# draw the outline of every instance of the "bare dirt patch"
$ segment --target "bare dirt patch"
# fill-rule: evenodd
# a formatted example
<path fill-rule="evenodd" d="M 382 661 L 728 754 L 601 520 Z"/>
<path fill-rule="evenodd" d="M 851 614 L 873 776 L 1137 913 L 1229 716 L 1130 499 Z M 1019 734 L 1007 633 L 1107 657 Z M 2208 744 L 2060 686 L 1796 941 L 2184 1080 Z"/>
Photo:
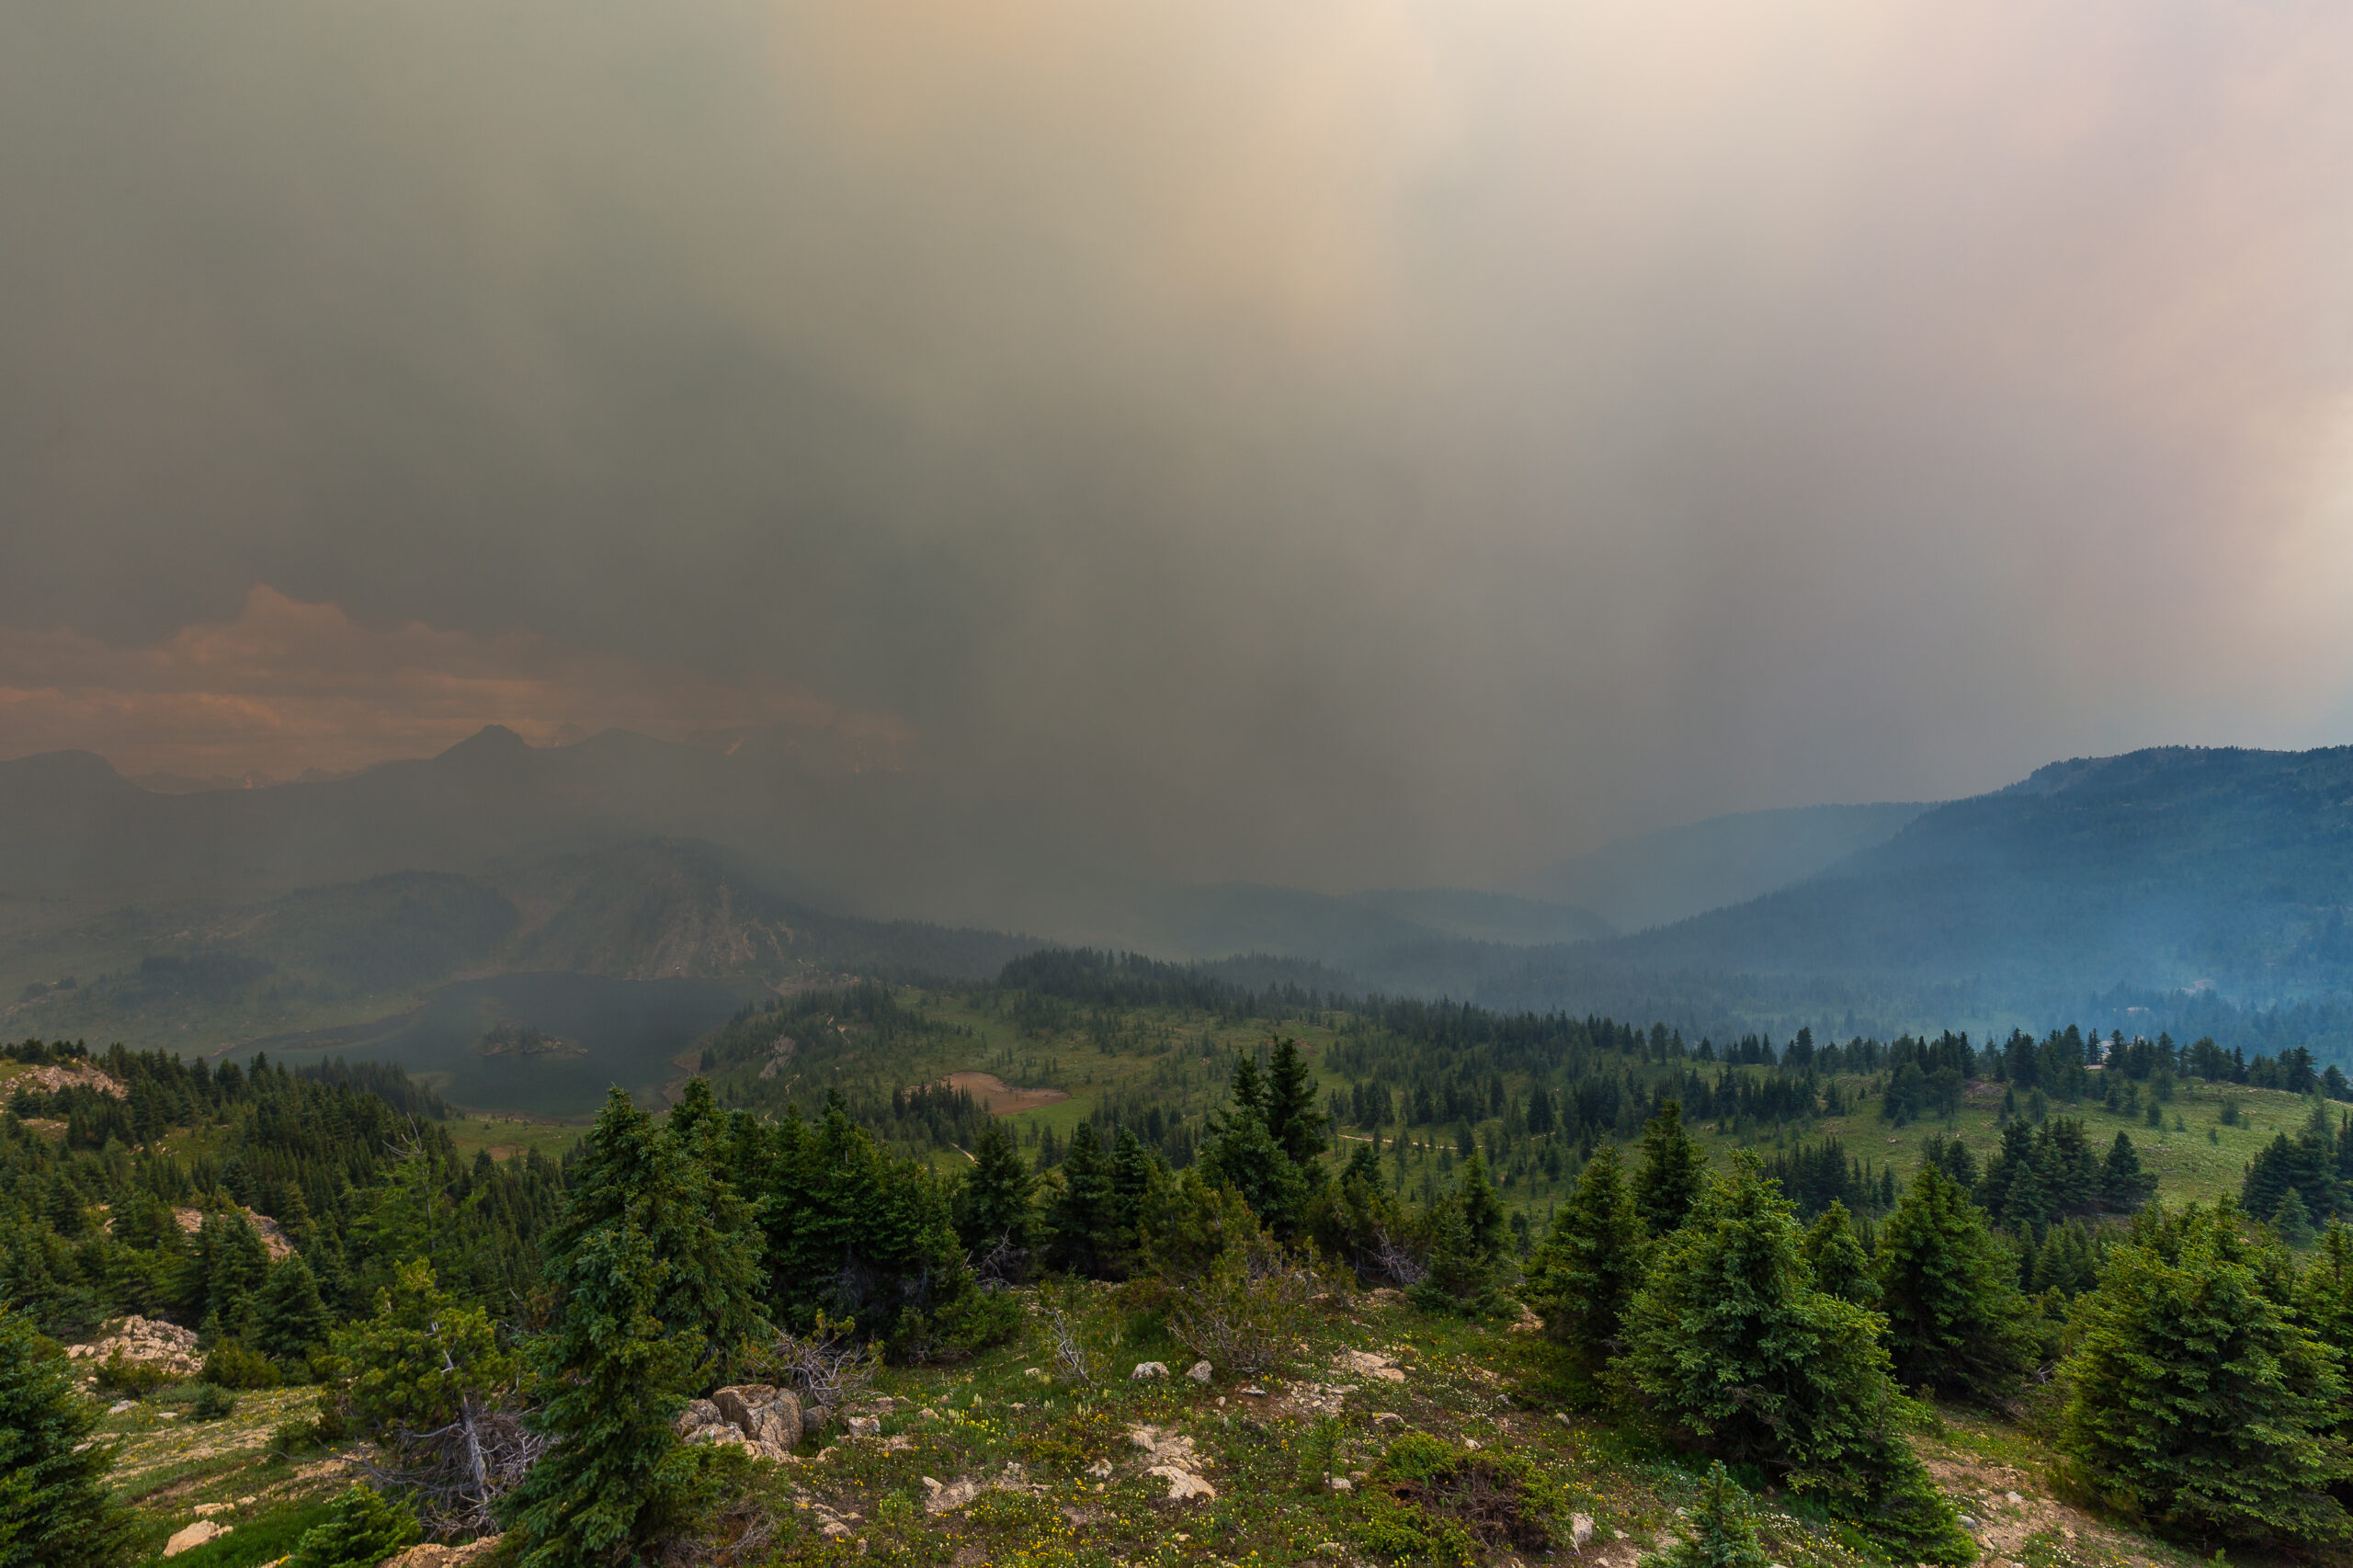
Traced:
<path fill-rule="evenodd" d="M 2108 1527 L 2097 1517 L 2049 1494 L 2040 1477 L 2029 1470 L 1939 1449 L 1932 1449 L 1921 1457 L 1937 1484 L 1977 1524 L 1972 1533 L 1984 1550 L 1985 1568 L 2019 1568 L 2029 1561 L 2029 1542 L 2040 1537 L 2078 1549 L 2088 1548 L 2094 1561 L 2158 1568 L 2145 1543 Z"/>
<path fill-rule="evenodd" d="M 971 1071 L 953 1073 L 938 1082 L 950 1089 L 970 1093 L 988 1114 L 1000 1117 L 1017 1114 L 1069 1099 L 1067 1092 L 1058 1089 L 1009 1086 L 994 1074 Z"/>

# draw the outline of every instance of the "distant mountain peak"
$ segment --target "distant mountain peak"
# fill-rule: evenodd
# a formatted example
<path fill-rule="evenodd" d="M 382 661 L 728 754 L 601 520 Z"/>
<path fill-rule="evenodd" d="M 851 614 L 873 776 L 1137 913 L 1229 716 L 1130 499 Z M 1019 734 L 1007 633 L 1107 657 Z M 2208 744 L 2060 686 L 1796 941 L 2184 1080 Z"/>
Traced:
<path fill-rule="evenodd" d="M 494 757 L 517 756 L 531 749 L 519 734 L 503 724 L 490 723 L 467 738 L 453 744 L 438 756 L 439 759 L 464 757 Z"/>

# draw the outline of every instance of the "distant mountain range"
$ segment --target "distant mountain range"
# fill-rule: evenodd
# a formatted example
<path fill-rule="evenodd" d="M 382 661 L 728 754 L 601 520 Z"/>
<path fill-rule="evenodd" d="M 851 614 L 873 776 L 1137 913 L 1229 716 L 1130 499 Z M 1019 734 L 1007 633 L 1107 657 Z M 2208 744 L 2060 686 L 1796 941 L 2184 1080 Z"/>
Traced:
<path fill-rule="evenodd" d="M 195 996 L 235 997 L 249 1025 L 267 994 L 384 996 L 460 976 L 541 970 L 787 984 L 850 972 L 979 974 L 1045 939 L 1131 949 L 1166 958 L 1297 960 L 1360 987 L 1685 1020 L 1696 1028 L 1891 1028 L 2229 1017 L 2228 1009 L 2290 1009 L 2326 1055 L 2353 1029 L 2353 747 L 2296 754 L 2172 748 L 2055 764 L 2001 791 L 1938 805 L 1887 803 L 1744 813 L 1629 840 L 1534 874 L 1513 891 L 1390 890 L 1343 897 L 1249 883 L 1182 884 L 1081 856 L 1036 816 L 924 777 L 814 766 L 784 737 L 680 746 L 618 732 L 544 750 L 494 727 L 438 756 L 332 780 L 166 794 L 137 787 L 91 754 L 50 754 L 0 766 L 0 1017 L 186 1014 Z"/>
<path fill-rule="evenodd" d="M 1919 803 L 1875 803 L 1767 810 L 1725 816 L 1625 839 L 1545 869 L 1526 879 L 1518 891 L 1541 899 L 1588 909 L 1622 931 L 1639 931 L 1753 899 L 1821 872 L 1851 855 L 1884 843 L 1929 808 Z"/>

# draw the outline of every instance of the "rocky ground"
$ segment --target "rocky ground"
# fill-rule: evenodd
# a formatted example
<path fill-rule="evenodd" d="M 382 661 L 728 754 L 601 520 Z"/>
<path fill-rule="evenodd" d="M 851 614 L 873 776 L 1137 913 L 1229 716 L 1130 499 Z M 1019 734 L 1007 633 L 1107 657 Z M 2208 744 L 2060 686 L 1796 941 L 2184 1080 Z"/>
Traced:
<path fill-rule="evenodd" d="M 871 1562 L 1133 1568 L 1152 1564 L 1574 1563 L 1627 1568 L 1670 1544 L 1699 1483 L 1691 1467 L 1610 1426 L 1543 1407 L 1526 1393 L 1542 1358 L 1531 1335 L 1420 1315 L 1391 1299 L 1333 1303 L 1300 1326 L 1278 1369 L 1247 1380 L 1206 1369 L 1165 1337 L 1156 1314 L 1099 1292 L 1088 1349 L 1058 1361 L 1044 1332 L 958 1367 L 890 1369 L 827 1411 L 785 1389 L 737 1384 L 692 1407 L 681 1424 L 690 1441 L 713 1446 L 732 1502 L 681 1563 Z M 272 1431 L 310 1411 L 313 1390 L 248 1392 L 227 1418 L 193 1421 L 183 1384 L 109 1411 L 103 1426 L 125 1443 L 118 1483 L 144 1523 L 157 1561 L 170 1539 L 203 1523 L 226 1531 L 172 1557 L 175 1568 L 256 1568 L 289 1552 L 365 1451 L 273 1447 Z M 2149 1540 L 2063 1503 L 2048 1484 L 2050 1455 L 2021 1430 L 1984 1416 L 1949 1410 L 1918 1441 L 1935 1474 L 1968 1515 L 1993 1568 L 2197 1568 L 2206 1558 Z M 1851 1534 L 1768 1493 L 1759 1521 L 1771 1560 L 1783 1568 L 1881 1568 Z M 1442 1450 L 1462 1485 L 1416 1488 L 1397 1479 L 1396 1456 Z M 494 1567 L 498 1554 L 478 1543 L 479 1559 L 413 1551 L 401 1568 Z M 1454 1532 L 1442 1540 L 1400 1533 L 1403 1498 Z"/>

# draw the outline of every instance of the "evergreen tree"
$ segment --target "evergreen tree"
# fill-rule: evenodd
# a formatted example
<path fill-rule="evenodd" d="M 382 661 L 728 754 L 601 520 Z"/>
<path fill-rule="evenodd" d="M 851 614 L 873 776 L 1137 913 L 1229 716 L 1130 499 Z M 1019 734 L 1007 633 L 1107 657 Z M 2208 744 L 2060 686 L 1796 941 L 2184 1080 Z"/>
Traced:
<path fill-rule="evenodd" d="M 1642 1163 L 1633 1181 L 1634 1199 L 1651 1235 L 1662 1238 L 1680 1225 L 1702 1195 L 1707 1180 L 1706 1156 L 1683 1126 L 1680 1102 L 1669 1099 L 1662 1103 L 1643 1129 Z"/>
<path fill-rule="evenodd" d="M 1265 1113 L 1269 1133 L 1296 1166 L 1303 1172 L 1314 1169 L 1325 1150 L 1324 1119 L 1315 1105 L 1315 1078 L 1295 1040 L 1286 1037 L 1276 1040 L 1271 1050 L 1264 1093 Z"/>
<path fill-rule="evenodd" d="M 666 1129 L 657 1128 L 623 1090 L 615 1087 L 581 1147 L 563 1218 L 550 1231 L 545 1243 L 551 1271 L 596 1233 L 627 1221 L 636 1227 L 659 1262 L 660 1294 L 651 1310 L 672 1332 L 693 1334 L 704 1354 L 717 1362 L 733 1352 L 760 1321 L 757 1284 L 758 1237 L 749 1204 L 721 1176 L 683 1149 Z"/>
<path fill-rule="evenodd" d="M 371 1435 L 395 1428 L 419 1433 L 436 1430 L 459 1420 L 469 1399 L 477 1409 L 498 1403 L 512 1388 L 518 1369 L 514 1357 L 499 1348 L 497 1331 L 484 1310 L 459 1302 L 438 1285 L 430 1265 L 417 1258 L 399 1267 L 392 1284 L 380 1290 L 374 1313 L 336 1332 L 332 1342 L 345 1370 L 345 1391 L 352 1418 L 361 1431 Z"/>
<path fill-rule="evenodd" d="M 2353 1383 L 2353 1227 L 2340 1221 L 2331 1222 L 2297 1280 L 2295 1301 L 2298 1317 L 2304 1327 L 2339 1357 L 2340 1368 Z"/>
<path fill-rule="evenodd" d="M 2265 1263 L 2235 1228 L 2233 1212 L 2192 1210 L 2177 1216 L 2148 1215 L 2130 1244 L 2112 1248 L 2097 1289 L 2076 1302 L 2077 1346 L 2062 1369 L 2069 1392 L 2060 1445 L 2105 1496 L 2171 1533 L 2280 1544 L 2332 1541 L 2348 1535 L 2348 1517 L 2328 1489 L 2353 1471 L 2335 1427 L 2346 1390 L 2335 1358 L 2265 1291 Z"/>
<path fill-rule="evenodd" d="M 2109 1213 L 2133 1214 L 2146 1204 L 2156 1189 L 2156 1178 L 2144 1171 L 2133 1143 L 2125 1132 L 2120 1130 L 2102 1165 L 2100 1178 L 2100 1204 Z"/>
<path fill-rule="evenodd" d="M 1501 1267 L 1510 1243 L 1506 1213 L 1486 1170 L 1483 1155 L 1474 1151 L 1464 1164 L 1457 1187 L 1461 1208 L 1465 1233 L 1473 1256 L 1490 1271 Z"/>
<path fill-rule="evenodd" d="M 780 1319 L 806 1331 L 821 1312 L 835 1323 L 854 1321 L 859 1333 L 908 1350 L 926 1338 L 940 1322 L 968 1309 L 975 1281 L 953 1225 L 952 1187 L 922 1163 L 893 1159 L 851 1119 L 836 1096 L 813 1129 L 789 1115 L 778 1131 L 778 1146 L 768 1160 L 763 1214 L 768 1233 L 772 1303 Z"/>
<path fill-rule="evenodd" d="M 1876 1308 L 1882 1293 L 1871 1263 L 1852 1223 L 1851 1216 L 1843 1202 L 1834 1200 L 1807 1232 L 1802 1246 L 1803 1254 L 1813 1273 L 1816 1289 L 1862 1308 Z"/>
<path fill-rule="evenodd" d="M 1347 1261 L 1366 1282 L 1390 1285 L 1403 1282 L 1394 1271 L 1399 1258 L 1407 1254 L 1409 1224 L 1381 1170 L 1380 1156 L 1371 1143 L 1357 1143 L 1336 1180 L 1327 1185 L 1311 1203 L 1305 1228 L 1324 1255 Z"/>
<path fill-rule="evenodd" d="M 1028 1256 L 1034 1244 L 1037 1218 L 1033 1203 L 1037 1178 L 1024 1165 L 1013 1138 L 1003 1120 L 991 1117 L 975 1142 L 972 1165 L 966 1174 L 957 1205 L 957 1228 L 961 1244 L 979 1260 L 1002 1256 L 999 1276 L 1017 1282 L 1026 1272 Z"/>
<path fill-rule="evenodd" d="M 293 1554 L 286 1561 L 286 1568 L 372 1568 L 416 1541 L 422 1533 L 418 1520 L 408 1507 L 376 1492 L 365 1483 L 357 1483 L 333 1500 L 328 1519 L 304 1534 Z"/>
<path fill-rule="evenodd" d="M 2272 1216 L 2272 1222 L 2281 1240 L 2292 1247 L 2302 1247 L 2310 1244 L 2314 1235 L 2309 1210 L 2301 1193 L 2290 1187 L 2280 1196 Z"/>
<path fill-rule="evenodd" d="M 1061 1186 L 1051 1188 L 1045 1217 L 1047 1267 L 1092 1278 L 1105 1278 L 1117 1246 L 1117 1201 L 1112 1165 L 1091 1122 L 1081 1121 L 1074 1133 L 1061 1171 Z"/>
<path fill-rule="evenodd" d="M 2000 1398 L 2014 1387 L 2032 1351 L 2027 1305 L 2014 1286 L 2018 1264 L 1993 1236 L 1984 1215 L 1949 1176 L 1935 1166 L 1923 1166 L 1895 1213 L 1881 1226 L 1876 1267 L 1895 1373 L 1904 1385 L 1984 1399 Z"/>
<path fill-rule="evenodd" d="M 1258 1106 L 1254 1068 L 1247 1086 L 1238 1067 L 1233 1102 L 1202 1147 L 1199 1162 L 1210 1185 L 1235 1187 L 1261 1221 L 1285 1237 L 1295 1232 L 1310 1192 L 1306 1176 L 1272 1134 Z M 1244 1087 L 1249 1087 L 1252 1098 L 1244 1098 Z"/>
<path fill-rule="evenodd" d="M 1643 1560 L 1655 1568 L 1768 1568 L 1768 1559 L 1756 1532 L 1745 1494 L 1733 1483 L 1721 1460 L 1712 1462 L 1699 1504 L 1690 1510 L 1684 1537 L 1670 1551 Z"/>
<path fill-rule="evenodd" d="M 87 1442 L 97 1420 L 59 1346 L 40 1336 L 27 1317 L 0 1305 L 0 1568 L 108 1568 L 131 1562 L 133 1552 L 130 1522 L 109 1494 L 106 1479 L 117 1453 L 112 1445 Z"/>
<path fill-rule="evenodd" d="M 704 1335 L 690 1324 L 671 1329 L 657 1313 L 660 1304 L 678 1292 L 676 1276 L 691 1269 L 691 1261 L 662 1257 L 634 1213 L 624 1208 L 616 1220 L 578 1233 L 546 1266 L 561 1304 L 555 1324 L 529 1345 L 529 1360 L 546 1403 L 527 1419 L 554 1442 L 505 1502 L 508 1520 L 522 1536 L 522 1568 L 594 1568 L 635 1558 L 685 1528 L 710 1499 L 700 1451 L 679 1444 L 672 1425 L 701 1380 L 696 1369 L 705 1351 Z"/>
<path fill-rule="evenodd" d="M 1750 1155 L 1743 1154 L 1729 1178 L 1713 1184 L 1686 1224 L 1662 1240 L 1654 1267 L 1628 1311 L 1624 1369 L 1666 1426 L 1693 1446 L 1720 1458 L 1762 1464 L 1887 1542 L 1902 1561 L 1962 1563 L 1977 1552 L 1904 1438 L 1904 1401 L 1892 1383 L 1878 1316 L 1814 1288 L 1795 1213 Z"/>
<path fill-rule="evenodd" d="M 299 1252 L 272 1267 L 254 1307 L 252 1338 L 255 1349 L 281 1362 L 301 1363 L 313 1349 L 324 1345 L 334 1325 L 334 1318 L 322 1299 L 316 1278 Z"/>
<path fill-rule="evenodd" d="M 1525 1296 L 1532 1309 L 1543 1318 L 1547 1337 L 1569 1349 L 1586 1379 L 1597 1378 L 1621 1346 L 1623 1316 L 1644 1275 L 1648 1243 L 1615 1145 L 1604 1144 L 1587 1164 L 1529 1263 Z"/>

